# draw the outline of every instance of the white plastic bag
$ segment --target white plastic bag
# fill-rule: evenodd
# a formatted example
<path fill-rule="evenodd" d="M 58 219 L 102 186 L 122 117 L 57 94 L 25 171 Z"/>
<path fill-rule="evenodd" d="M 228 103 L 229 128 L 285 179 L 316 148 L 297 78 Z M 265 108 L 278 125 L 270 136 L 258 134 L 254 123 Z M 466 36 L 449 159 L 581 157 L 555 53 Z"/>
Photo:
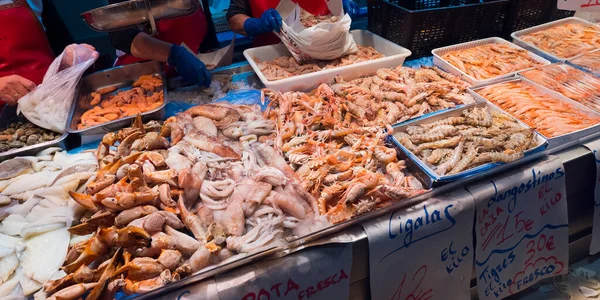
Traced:
<path fill-rule="evenodd" d="M 283 43 L 292 54 L 297 61 L 320 60 L 332 60 L 340 57 L 344 55 L 356 53 L 358 49 L 354 40 L 350 32 L 351 19 L 348 14 L 344 14 L 341 0 L 332 0 L 327 3 L 329 9 L 333 16 L 337 16 L 337 20 L 332 23 L 320 23 L 314 26 L 307 28 L 302 24 L 300 18 L 302 10 L 297 4 L 290 5 L 290 0 L 282 0 L 277 9 L 280 13 L 284 21 L 282 25 L 281 32 L 277 34 Z M 295 7 L 290 12 L 289 7 Z"/>
<path fill-rule="evenodd" d="M 18 101 L 17 113 L 21 113 L 30 121 L 40 127 L 57 132 L 61 133 L 65 131 L 65 126 L 69 111 L 73 100 L 76 87 L 83 73 L 95 62 L 98 57 L 98 53 L 86 46 L 78 45 L 70 45 L 53 62 L 49 67 L 43 79 L 42 83 Z M 72 67 L 60 68 L 68 65 Z"/>

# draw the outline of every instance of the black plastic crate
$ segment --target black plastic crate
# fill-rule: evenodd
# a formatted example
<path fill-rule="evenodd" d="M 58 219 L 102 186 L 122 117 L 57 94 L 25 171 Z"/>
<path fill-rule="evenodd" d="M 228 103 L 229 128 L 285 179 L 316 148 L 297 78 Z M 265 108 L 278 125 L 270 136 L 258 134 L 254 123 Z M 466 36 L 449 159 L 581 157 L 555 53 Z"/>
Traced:
<path fill-rule="evenodd" d="M 412 51 L 411 59 L 431 55 L 431 50 L 436 48 L 491 36 L 494 23 L 488 20 L 495 20 L 500 8 L 509 0 L 498 0 L 480 3 L 476 0 L 442 0 L 438 3 L 431 2 L 436 0 L 408 1 L 400 0 L 381 1 L 372 0 L 369 3 L 369 29 L 385 38 L 405 47 Z M 403 6 L 422 7 L 438 4 L 438 8 L 416 9 L 410 9 Z"/>
<path fill-rule="evenodd" d="M 510 33 L 517 31 L 559 19 L 574 15 L 574 12 L 570 11 L 559 10 L 556 8 L 557 4 L 556 0 L 510 0 L 507 4 L 502 7 L 496 19 L 494 26 L 494 31 L 495 35 L 505 38 L 510 38 Z"/>

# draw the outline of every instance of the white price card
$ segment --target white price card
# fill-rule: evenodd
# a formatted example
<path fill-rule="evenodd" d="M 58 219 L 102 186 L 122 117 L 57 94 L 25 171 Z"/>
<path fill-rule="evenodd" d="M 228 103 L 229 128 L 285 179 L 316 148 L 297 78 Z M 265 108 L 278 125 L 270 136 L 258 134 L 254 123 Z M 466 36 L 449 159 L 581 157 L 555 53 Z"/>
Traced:
<path fill-rule="evenodd" d="M 200 282 L 189 285 L 163 296 L 158 297 L 157 299 L 162 300 L 183 300 L 204 299 L 219 300 L 216 283 L 214 278 L 209 278 Z"/>
<path fill-rule="evenodd" d="M 558 159 L 553 158 L 524 166 L 481 181 L 467 187 L 476 200 L 475 235 L 475 266 L 479 299 L 501 299 L 530 287 L 539 280 L 568 272 L 568 222 L 564 167 Z"/>
<path fill-rule="evenodd" d="M 367 234 L 369 246 L 370 286 L 372 299 L 449 299 L 449 294 L 454 299 L 470 299 L 470 283 L 473 265 L 473 238 L 472 233 L 474 214 L 474 199 L 464 188 L 451 193 L 430 199 L 407 210 L 399 210 L 363 224 Z"/>
<path fill-rule="evenodd" d="M 279 258 L 251 264 L 216 277 L 217 286 L 220 299 L 242 300 L 283 299 L 348 299 L 352 259 L 352 244 L 347 242 L 342 244 L 330 244 L 307 249 Z"/>
<path fill-rule="evenodd" d="M 580 11 L 600 11 L 600 0 L 557 0 L 557 8 L 561 10 Z"/>
<path fill-rule="evenodd" d="M 590 246 L 590 255 L 594 255 L 600 252 L 600 192 L 599 188 L 600 182 L 600 140 L 596 140 L 591 142 L 585 143 L 584 146 L 588 148 L 593 153 L 596 164 L 596 174 L 594 199 L 593 225 L 592 230 L 592 240 Z"/>

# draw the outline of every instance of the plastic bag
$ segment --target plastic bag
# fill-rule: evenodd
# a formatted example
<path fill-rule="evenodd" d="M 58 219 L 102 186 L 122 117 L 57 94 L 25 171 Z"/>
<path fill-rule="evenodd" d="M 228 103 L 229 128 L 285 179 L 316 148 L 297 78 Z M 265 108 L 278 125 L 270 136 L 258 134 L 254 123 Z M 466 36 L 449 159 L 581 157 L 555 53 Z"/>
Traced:
<path fill-rule="evenodd" d="M 341 0 L 332 0 L 327 3 L 329 9 L 337 20 L 331 23 L 323 22 L 311 27 L 307 28 L 302 24 L 300 17 L 302 13 L 302 9 L 295 3 L 292 10 L 289 12 L 290 0 L 282 0 L 277 9 L 284 20 L 280 33 L 277 34 L 283 43 L 292 54 L 295 59 L 300 62 L 311 60 L 332 60 L 340 57 L 344 55 L 356 53 L 358 49 L 354 40 L 350 32 L 351 19 L 348 14 L 344 14 Z"/>
<path fill-rule="evenodd" d="M 61 133 L 65 131 L 66 121 L 70 110 L 77 84 L 85 71 L 95 62 L 98 57 L 98 53 L 88 47 L 80 45 L 70 45 L 53 62 L 49 67 L 43 79 L 42 83 L 18 101 L 17 113 L 21 113 L 30 121 L 36 125 L 46 129 Z"/>

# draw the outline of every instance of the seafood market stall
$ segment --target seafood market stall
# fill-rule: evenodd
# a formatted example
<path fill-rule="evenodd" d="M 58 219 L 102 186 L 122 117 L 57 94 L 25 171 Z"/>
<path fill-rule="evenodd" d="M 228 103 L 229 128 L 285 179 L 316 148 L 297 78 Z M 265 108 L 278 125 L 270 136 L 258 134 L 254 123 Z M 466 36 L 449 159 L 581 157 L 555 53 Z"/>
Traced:
<path fill-rule="evenodd" d="M 208 89 L 184 86 L 179 78 L 166 78 L 159 63 L 147 62 L 98 72 L 82 77 L 76 89 L 65 132 L 44 131 L 23 119 L 11 118 L 0 138 L 0 277 L 0 296 L 63 299 L 158 299 L 219 298 L 223 299 L 304 298 L 444 298 L 444 294 L 497 300 L 527 290 L 541 280 L 573 273 L 568 264 L 600 250 L 600 218 L 596 187 L 598 179 L 596 151 L 600 150 L 600 87 L 593 61 L 598 33 L 596 25 L 571 18 L 515 33 L 513 43 L 498 37 L 436 49 L 430 59 L 405 62 L 411 51 L 366 31 L 352 31 L 358 44 L 357 51 L 332 61 L 299 64 L 280 46 L 246 52 L 247 62 L 212 70 L 213 82 Z M 577 33 L 574 40 L 558 48 L 539 37 L 559 35 L 566 28 Z"/>

